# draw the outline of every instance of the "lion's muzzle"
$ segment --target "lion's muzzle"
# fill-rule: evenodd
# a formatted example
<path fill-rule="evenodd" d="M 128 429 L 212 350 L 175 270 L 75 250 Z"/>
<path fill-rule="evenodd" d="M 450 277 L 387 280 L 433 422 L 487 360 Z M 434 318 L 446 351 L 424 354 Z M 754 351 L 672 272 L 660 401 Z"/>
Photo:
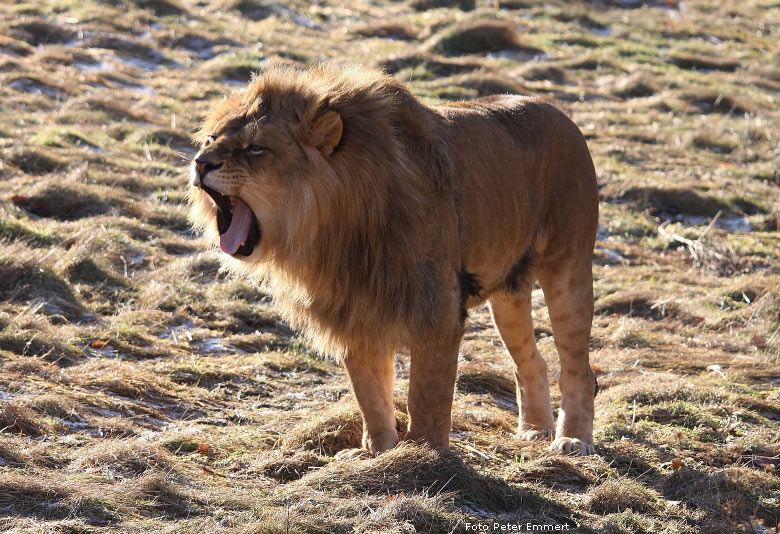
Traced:
<path fill-rule="evenodd" d="M 218 191 L 207 186 L 203 183 L 206 175 L 211 171 L 216 170 L 222 167 L 222 163 L 217 164 L 207 159 L 198 158 L 193 163 L 190 184 L 201 189 L 214 201 L 217 209 L 217 226 L 220 237 L 220 247 L 223 252 L 232 255 L 250 256 L 260 238 L 259 225 L 255 214 L 244 201 L 237 197 L 223 194 Z"/>
<path fill-rule="evenodd" d="M 195 186 L 201 186 L 205 177 L 208 172 L 219 169 L 224 164 L 220 163 L 217 164 L 206 159 L 199 158 L 194 161 L 194 171 L 191 177 L 191 184 Z"/>

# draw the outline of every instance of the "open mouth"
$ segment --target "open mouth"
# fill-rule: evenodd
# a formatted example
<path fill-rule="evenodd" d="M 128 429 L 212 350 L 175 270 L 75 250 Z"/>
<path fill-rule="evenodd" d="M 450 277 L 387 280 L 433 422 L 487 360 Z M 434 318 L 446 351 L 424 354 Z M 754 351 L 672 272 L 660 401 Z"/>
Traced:
<path fill-rule="evenodd" d="M 239 198 L 222 194 L 206 186 L 200 186 L 214 201 L 217 208 L 217 224 L 220 237 L 220 247 L 223 252 L 232 255 L 250 256 L 260 238 L 260 230 L 256 216 L 246 203 Z"/>

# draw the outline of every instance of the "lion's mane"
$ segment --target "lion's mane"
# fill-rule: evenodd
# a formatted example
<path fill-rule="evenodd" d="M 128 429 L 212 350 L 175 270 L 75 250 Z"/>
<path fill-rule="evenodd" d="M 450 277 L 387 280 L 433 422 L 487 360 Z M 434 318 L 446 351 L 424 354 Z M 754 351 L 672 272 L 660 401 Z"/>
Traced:
<path fill-rule="evenodd" d="M 301 329 L 319 350 L 342 356 L 348 347 L 374 351 L 395 351 L 395 345 L 432 321 L 438 312 L 436 298 L 442 282 L 425 251 L 430 249 L 424 229 L 427 198 L 452 198 L 452 159 L 447 139 L 448 129 L 443 117 L 417 101 L 400 82 L 378 71 L 355 66 L 347 67 L 320 66 L 303 69 L 279 65 L 260 73 L 245 90 L 230 95 L 217 106 L 206 120 L 202 131 L 209 131 L 212 122 L 227 116 L 256 117 L 271 114 L 285 118 L 292 128 L 305 129 L 323 111 L 338 111 L 343 123 L 343 136 L 327 163 L 313 159 L 304 166 L 312 178 L 293 188 L 296 198 L 285 218 L 284 238 L 274 243 L 272 254 L 260 262 L 241 261 L 224 256 L 227 269 L 263 279 L 283 317 L 295 328 Z M 202 194 L 193 197 L 191 219 L 215 242 L 214 210 Z"/>

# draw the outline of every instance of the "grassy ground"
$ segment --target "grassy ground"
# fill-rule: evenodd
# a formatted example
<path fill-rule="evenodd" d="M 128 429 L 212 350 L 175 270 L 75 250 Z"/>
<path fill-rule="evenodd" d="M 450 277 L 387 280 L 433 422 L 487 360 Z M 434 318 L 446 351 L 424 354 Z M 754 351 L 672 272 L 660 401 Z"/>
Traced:
<path fill-rule="evenodd" d="M 274 3 L 251 0 L 146 0 L 11 2 L 0 8 L 0 530 L 28 533 L 195 532 L 465 532 L 474 522 L 569 526 L 569 532 L 776 532 L 780 513 L 780 334 L 780 259 L 777 226 L 780 209 L 780 4 L 777 0 L 705 1 L 604 0 L 600 2 L 445 0 Z M 512 438 L 517 412 L 507 358 L 483 308 L 469 319 L 456 393 L 451 453 L 405 446 L 374 459 L 336 463 L 334 452 L 359 443 L 360 418 L 339 364 L 316 356 L 283 324 L 252 281 L 225 278 L 216 259 L 188 229 L 184 199 L 189 138 L 209 105 L 276 55 L 295 63 L 344 58 L 385 66 L 428 102 L 512 91 L 549 97 L 573 116 L 587 137 L 601 179 L 601 225 L 594 262 L 596 305 L 591 357 L 598 374 L 595 457 L 567 458 Z M 556 384 L 557 362 L 541 291 L 533 293 L 538 342 Z M 398 358 L 397 410 L 403 424 L 408 358 Z"/>

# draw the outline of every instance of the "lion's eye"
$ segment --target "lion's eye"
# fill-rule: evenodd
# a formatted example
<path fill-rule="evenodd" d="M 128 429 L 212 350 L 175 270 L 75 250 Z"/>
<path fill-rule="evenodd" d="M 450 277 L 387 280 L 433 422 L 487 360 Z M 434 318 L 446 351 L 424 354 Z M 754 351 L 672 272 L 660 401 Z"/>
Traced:
<path fill-rule="evenodd" d="M 250 145 L 245 149 L 246 153 L 255 156 L 261 155 L 269 150 L 265 148 L 257 145 Z"/>
<path fill-rule="evenodd" d="M 215 142 L 215 137 L 210 135 L 209 137 L 208 135 L 205 141 L 205 146 L 206 146 L 210 145 L 214 140 Z"/>

